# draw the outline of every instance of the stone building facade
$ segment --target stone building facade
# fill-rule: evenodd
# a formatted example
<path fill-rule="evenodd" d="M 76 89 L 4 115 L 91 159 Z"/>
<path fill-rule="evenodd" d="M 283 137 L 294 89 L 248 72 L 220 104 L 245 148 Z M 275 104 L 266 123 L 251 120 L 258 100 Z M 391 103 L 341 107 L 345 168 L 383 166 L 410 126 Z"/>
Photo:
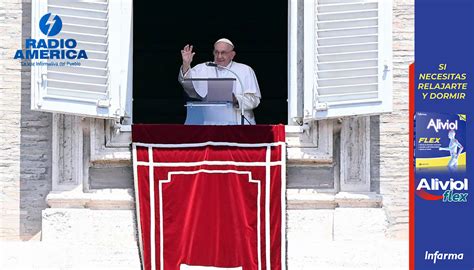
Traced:
<path fill-rule="evenodd" d="M 51 269 L 48 265 L 85 269 L 80 267 L 107 267 L 111 269 L 138 269 L 140 263 L 136 238 L 130 157 L 126 138 L 114 138 L 116 130 L 109 122 L 91 118 L 34 111 L 30 109 L 31 69 L 12 59 L 15 52 L 31 34 L 31 0 L 0 0 L 0 237 L 5 248 L 3 264 L 7 269 L 16 263 L 32 269 Z M 347 269 L 392 269 L 407 269 L 408 209 L 408 65 L 414 61 L 414 0 L 393 0 L 393 113 L 380 115 L 319 121 L 302 128 L 295 126 L 287 128 L 288 148 L 287 232 L 289 269 Z M 29 252 L 37 261 L 20 262 L 16 247 Z M 347 175 L 357 175 L 357 188 L 348 179 Z M 376 258 L 381 249 L 389 250 L 391 257 L 386 255 Z M 26 241 L 21 244 L 9 241 Z"/>

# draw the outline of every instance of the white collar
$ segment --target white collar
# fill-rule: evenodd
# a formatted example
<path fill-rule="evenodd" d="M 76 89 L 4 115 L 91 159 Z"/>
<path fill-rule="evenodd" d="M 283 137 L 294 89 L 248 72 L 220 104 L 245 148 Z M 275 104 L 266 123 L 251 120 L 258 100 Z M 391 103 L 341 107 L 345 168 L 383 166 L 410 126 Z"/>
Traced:
<path fill-rule="evenodd" d="M 232 59 L 227 66 L 224 66 L 229 69 L 232 67 L 233 63 Z M 220 70 L 225 70 L 225 69 L 217 67 L 216 68 Z"/>

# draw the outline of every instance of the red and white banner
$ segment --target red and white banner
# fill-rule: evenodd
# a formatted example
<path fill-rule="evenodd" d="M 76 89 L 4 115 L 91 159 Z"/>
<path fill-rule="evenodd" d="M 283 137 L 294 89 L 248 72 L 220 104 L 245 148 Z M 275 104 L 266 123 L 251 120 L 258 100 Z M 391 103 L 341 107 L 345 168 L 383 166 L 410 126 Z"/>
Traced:
<path fill-rule="evenodd" d="M 285 137 L 284 126 L 194 126 L 172 125 L 133 125 L 133 155 L 137 216 L 139 227 L 142 261 L 145 270 L 222 270 L 226 269 L 241 270 L 285 270 Z"/>

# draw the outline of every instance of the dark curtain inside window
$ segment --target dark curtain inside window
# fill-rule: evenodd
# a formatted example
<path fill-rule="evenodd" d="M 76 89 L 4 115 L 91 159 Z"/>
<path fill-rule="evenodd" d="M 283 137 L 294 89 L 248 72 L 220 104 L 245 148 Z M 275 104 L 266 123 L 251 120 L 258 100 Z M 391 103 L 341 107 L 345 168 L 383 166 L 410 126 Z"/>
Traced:
<path fill-rule="evenodd" d="M 210 0 L 204 1 L 179 1 L 157 2 L 151 1 L 134 1 L 134 92 L 133 113 L 134 123 L 184 123 L 186 115 L 185 103 L 186 98 L 180 85 L 177 80 L 178 71 L 181 64 L 180 51 L 185 44 L 194 44 L 195 55 L 193 65 L 213 59 L 212 52 L 214 42 L 221 37 L 226 37 L 233 41 L 237 54 L 234 60 L 251 66 L 256 73 L 262 94 L 261 104 L 255 111 L 257 123 L 262 124 L 287 123 L 287 40 L 288 18 L 287 14 L 288 2 L 280 0 L 276 1 L 256 1 L 244 0 L 231 2 Z"/>

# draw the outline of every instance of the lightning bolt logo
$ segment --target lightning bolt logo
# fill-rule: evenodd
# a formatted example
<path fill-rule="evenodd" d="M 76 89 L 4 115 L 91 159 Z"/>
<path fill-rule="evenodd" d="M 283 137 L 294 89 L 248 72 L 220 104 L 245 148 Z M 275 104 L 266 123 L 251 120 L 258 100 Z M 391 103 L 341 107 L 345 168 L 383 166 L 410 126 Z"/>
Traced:
<path fill-rule="evenodd" d="M 51 31 L 53 27 L 56 22 L 56 15 L 51 15 L 47 21 L 45 25 L 48 27 L 48 30 L 46 35 L 49 36 L 50 36 Z"/>
<path fill-rule="evenodd" d="M 40 21 L 39 25 L 40 29 L 44 35 L 49 36 L 54 36 L 58 34 L 61 31 L 62 27 L 62 21 L 60 17 L 56 15 L 51 15 L 53 14 L 49 13 L 43 16 Z"/>

